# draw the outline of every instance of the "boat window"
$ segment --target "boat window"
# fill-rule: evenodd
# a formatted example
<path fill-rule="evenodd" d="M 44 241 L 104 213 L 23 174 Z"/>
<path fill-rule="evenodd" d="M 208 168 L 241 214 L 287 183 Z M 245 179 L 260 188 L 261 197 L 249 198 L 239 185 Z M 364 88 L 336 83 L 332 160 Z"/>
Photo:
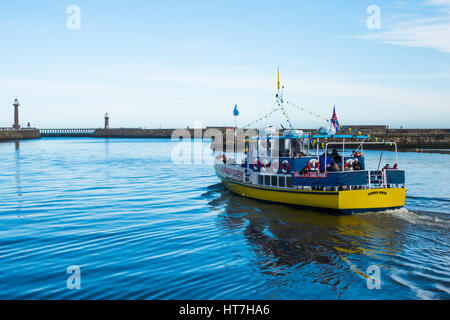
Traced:
<path fill-rule="evenodd" d="M 279 153 L 280 157 L 289 157 L 290 155 L 290 148 L 289 150 L 290 144 L 290 139 L 285 139 L 284 142 L 279 144 Z"/>
<path fill-rule="evenodd" d="M 274 186 L 278 186 L 277 178 L 279 177 L 276 176 L 272 176 L 271 183 L 272 181 L 271 185 Z"/>
<path fill-rule="evenodd" d="M 258 183 L 261 185 L 265 184 L 264 183 L 263 178 L 265 178 L 261 175 L 259 175 Z"/>
<path fill-rule="evenodd" d="M 284 148 L 285 149 L 289 150 L 290 140 L 291 139 L 285 139 Z"/>
<path fill-rule="evenodd" d="M 300 140 L 296 140 L 292 139 L 291 142 L 291 149 L 293 154 L 298 154 L 302 153 L 302 147 L 299 141 Z"/>
<path fill-rule="evenodd" d="M 289 175 L 289 177 L 286 177 L 286 183 L 287 187 L 292 187 L 292 179 Z"/>
<path fill-rule="evenodd" d="M 282 187 L 286 187 L 286 177 L 279 177 L 279 186 Z"/>
<path fill-rule="evenodd" d="M 266 183 L 263 183 L 267 186 L 270 186 L 270 176 L 266 175 L 263 177 L 265 177 L 264 182 Z"/>

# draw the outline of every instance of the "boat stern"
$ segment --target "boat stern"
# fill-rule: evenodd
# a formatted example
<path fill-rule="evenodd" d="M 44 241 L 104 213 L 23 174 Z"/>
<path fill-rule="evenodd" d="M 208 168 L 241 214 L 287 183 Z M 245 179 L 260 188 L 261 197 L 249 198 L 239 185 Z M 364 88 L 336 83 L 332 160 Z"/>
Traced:
<path fill-rule="evenodd" d="M 356 212 L 361 212 L 380 211 L 390 209 L 394 209 L 403 207 L 405 203 L 406 193 L 406 188 L 378 188 L 376 189 L 363 189 L 357 190 L 339 191 L 339 210 L 343 212 L 347 212 L 351 213 Z"/>

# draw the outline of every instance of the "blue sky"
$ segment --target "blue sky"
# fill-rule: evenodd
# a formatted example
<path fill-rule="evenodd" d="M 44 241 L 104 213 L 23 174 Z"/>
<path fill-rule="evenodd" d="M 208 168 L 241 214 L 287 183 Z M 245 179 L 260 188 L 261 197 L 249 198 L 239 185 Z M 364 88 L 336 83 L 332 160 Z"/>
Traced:
<path fill-rule="evenodd" d="M 234 124 L 232 113 L 235 102 L 240 108 L 239 124 L 243 125 L 269 112 L 273 104 L 276 85 L 276 70 L 279 65 L 286 99 L 329 117 L 335 103 L 339 121 L 344 124 L 386 124 L 392 127 L 449 127 L 450 111 L 450 0 L 388 1 L 210 1 L 54 1 L 0 1 L 0 37 L 2 45 L 0 52 L 0 127 L 11 125 L 13 116 L 12 100 L 17 96 L 21 102 L 21 123 L 41 127 L 102 127 L 104 112 L 110 113 L 111 127 L 180 127 L 193 126 L 195 121 L 202 121 L 203 126 Z M 324 123 L 293 109 L 287 109 L 296 127 L 313 128 Z M 68 5 L 77 5 L 81 11 L 81 29 L 69 30 L 65 24 L 70 15 L 66 12 Z M 381 30 L 368 29 L 366 22 L 370 15 L 365 11 L 371 4 L 380 7 Z M 274 115 L 267 125 L 282 121 L 281 115 Z"/>

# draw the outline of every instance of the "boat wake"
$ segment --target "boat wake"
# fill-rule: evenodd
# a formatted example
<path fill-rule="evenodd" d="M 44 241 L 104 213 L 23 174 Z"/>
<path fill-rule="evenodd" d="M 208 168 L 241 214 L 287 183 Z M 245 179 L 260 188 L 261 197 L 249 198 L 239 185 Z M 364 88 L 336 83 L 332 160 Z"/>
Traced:
<path fill-rule="evenodd" d="M 446 202 L 450 202 L 450 199 L 446 198 L 434 197 L 427 197 L 411 196 L 407 195 L 406 198 L 409 199 L 419 200 L 430 201 L 437 201 Z"/>
<path fill-rule="evenodd" d="M 450 228 L 450 220 L 440 217 L 434 216 L 432 212 L 417 212 L 410 211 L 405 208 L 401 208 L 397 209 L 389 209 L 384 211 L 361 213 L 364 214 L 370 214 L 382 216 L 386 216 L 386 215 L 406 221 L 413 224 L 422 224 L 442 227 L 446 228 Z"/>

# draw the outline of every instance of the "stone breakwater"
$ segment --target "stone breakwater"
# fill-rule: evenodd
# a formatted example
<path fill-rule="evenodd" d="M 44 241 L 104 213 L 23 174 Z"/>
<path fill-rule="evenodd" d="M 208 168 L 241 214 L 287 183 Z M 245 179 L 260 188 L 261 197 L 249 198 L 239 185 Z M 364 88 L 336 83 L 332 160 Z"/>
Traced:
<path fill-rule="evenodd" d="M 397 143 L 398 148 L 403 150 L 408 149 L 416 150 L 417 149 L 450 149 L 450 129 L 389 129 L 386 134 L 386 126 L 377 126 L 365 127 L 351 126 L 362 133 Z M 232 133 L 227 140 L 224 134 L 224 140 L 223 151 L 228 144 L 228 148 L 233 142 Z M 316 129 L 299 129 L 305 132 L 309 132 L 312 134 L 318 134 Z M 381 145 L 366 145 L 364 148 L 379 149 Z M 386 144 L 385 149 L 394 149 L 394 146 L 390 147 Z M 351 141 L 356 139 L 346 139 L 346 141 Z M 331 141 L 333 139 L 327 139 L 327 141 Z M 228 151 L 233 149 L 232 146 Z M 321 142 L 325 141 L 321 138 Z"/>
<path fill-rule="evenodd" d="M 389 129 L 387 132 L 386 140 L 395 141 L 400 149 L 450 149 L 450 129 Z M 157 129 L 123 128 L 97 129 L 91 134 L 87 134 L 83 136 L 103 138 L 171 138 L 175 130 L 183 131 L 193 138 L 197 136 L 203 137 L 205 133 L 212 133 L 211 129 L 217 130 L 223 134 L 223 141 L 229 144 L 233 141 L 233 128 L 215 127 L 209 127 L 196 133 L 193 129 Z M 41 134 L 38 129 L 21 129 L 17 130 L 9 129 L 4 129 L 0 131 L 0 140 L 19 140 L 40 138 Z M 363 133 L 368 134 L 383 139 L 385 136 L 386 126 L 355 126 L 350 127 Z M 306 132 L 310 132 L 317 135 L 316 129 L 300 129 Z M 55 134 L 54 136 L 70 136 L 68 135 L 62 135 Z M 73 134 L 74 137 L 81 136 L 78 134 Z"/>
<path fill-rule="evenodd" d="M 450 129 L 394 129 L 388 131 L 387 138 L 388 140 L 395 141 L 399 147 L 404 148 L 443 148 L 447 149 L 450 148 Z"/>
<path fill-rule="evenodd" d="M 0 130 L 0 141 L 11 140 L 15 140 L 34 139 L 41 138 L 41 135 L 38 129 L 2 129 L 4 130 Z"/>
<path fill-rule="evenodd" d="M 104 138 L 170 138 L 174 129 L 152 129 L 130 128 L 111 128 L 109 129 L 98 129 L 93 133 L 93 137 Z"/>
<path fill-rule="evenodd" d="M 385 140 L 395 141 L 400 149 L 437 148 L 450 149 L 450 129 L 388 129 Z M 94 137 L 127 138 L 171 138 L 175 129 L 151 129 L 129 128 L 114 128 L 112 129 L 97 129 L 93 135 Z M 355 126 L 350 127 L 367 134 L 383 139 L 387 130 L 385 126 Z M 207 130 L 214 129 L 220 131 L 223 135 L 223 142 L 228 144 L 232 143 L 233 137 L 233 128 L 229 129 L 221 127 L 209 127 L 201 130 L 201 136 L 203 136 Z M 176 129 L 179 130 L 187 130 L 192 138 L 194 137 L 194 129 Z M 316 129 L 300 129 L 306 132 L 310 132 L 317 135 Z"/>

